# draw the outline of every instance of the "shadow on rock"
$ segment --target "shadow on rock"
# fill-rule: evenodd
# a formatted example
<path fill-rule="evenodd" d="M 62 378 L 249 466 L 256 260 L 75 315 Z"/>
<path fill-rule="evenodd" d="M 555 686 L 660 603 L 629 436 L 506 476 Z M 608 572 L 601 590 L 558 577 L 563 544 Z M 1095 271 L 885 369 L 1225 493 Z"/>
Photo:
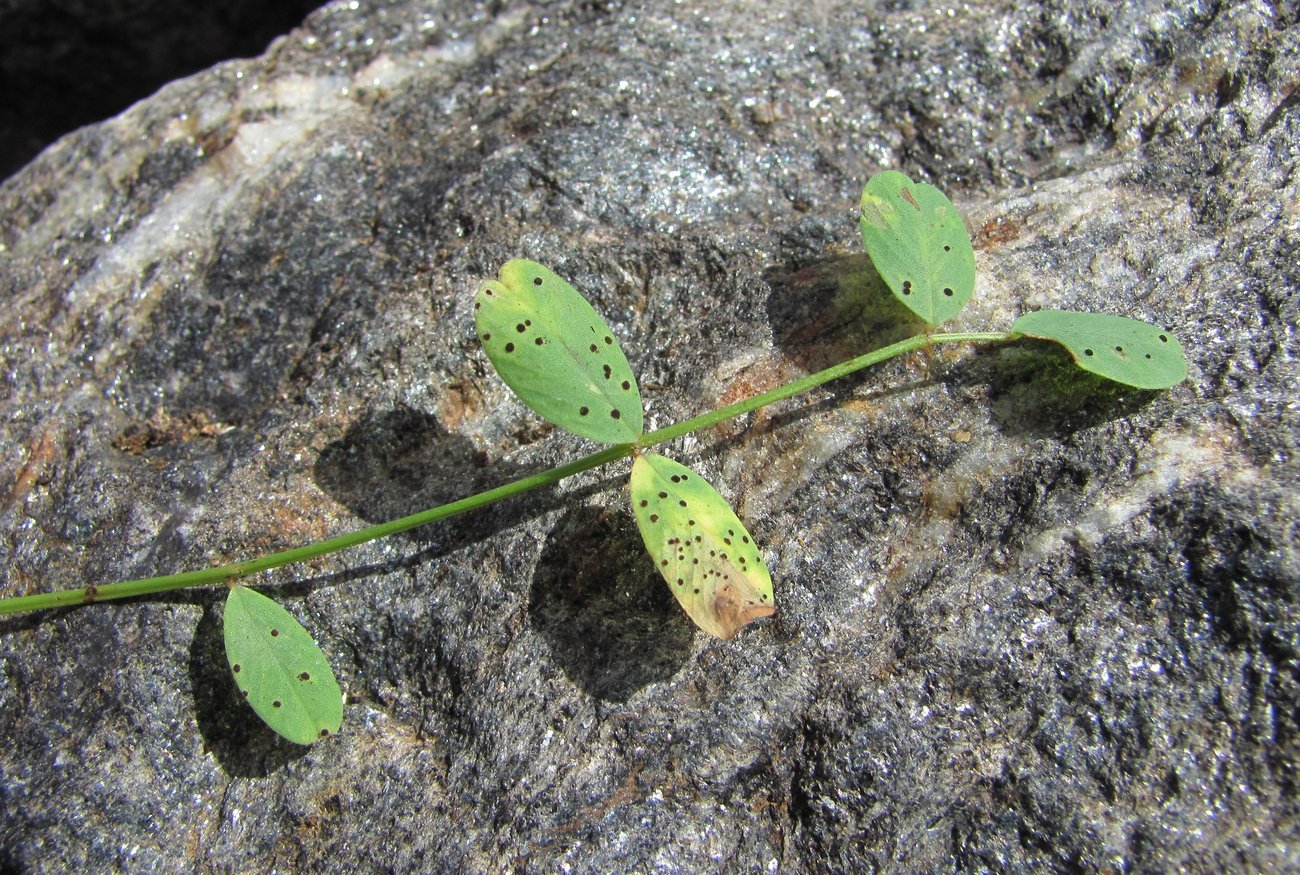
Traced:
<path fill-rule="evenodd" d="M 314 467 L 315 482 L 324 490 L 363 519 L 373 523 L 388 521 L 468 496 L 487 487 L 501 485 L 518 476 L 520 469 L 507 463 L 487 464 L 487 458 L 465 438 L 448 433 L 435 416 L 405 408 L 367 415 L 352 426 L 344 437 L 324 448 Z M 483 514 L 475 514 L 476 522 L 450 521 L 438 526 L 423 526 L 405 534 L 422 542 L 436 539 L 449 550 L 483 537 Z"/>
<path fill-rule="evenodd" d="M 486 456 L 463 437 L 449 434 L 434 416 L 404 408 L 368 415 L 352 426 L 344 437 L 324 448 L 313 469 L 318 486 L 369 523 L 386 522 L 500 486 L 537 471 L 499 460 L 489 464 Z M 422 547 L 419 556 L 398 560 L 403 566 L 433 558 L 478 542 L 502 530 L 621 484 L 625 478 L 613 475 L 579 488 L 569 487 L 560 492 L 550 487 L 524 493 L 500 504 L 492 504 L 466 514 L 404 532 Z"/>
<path fill-rule="evenodd" d="M 567 514 L 553 527 L 534 576 L 529 609 L 531 621 L 548 643 L 556 662 L 569 678 L 590 695 L 606 701 L 624 702 L 642 687 L 674 676 L 690 655 L 695 630 L 649 562 L 631 514 L 586 506 Z"/>
<path fill-rule="evenodd" d="M 863 254 L 821 260 L 797 269 L 775 268 L 768 271 L 765 278 L 772 290 L 767 303 L 768 318 L 775 342 L 786 356 L 809 371 L 816 371 L 865 352 L 899 341 L 924 331 L 925 324 L 893 296 L 867 256 Z"/>
<path fill-rule="evenodd" d="M 1050 342 L 1025 339 L 1004 347 L 989 350 L 953 377 L 962 382 L 987 385 L 992 412 L 999 425 L 1008 431 L 1029 436 L 1060 436 L 1133 415 L 1161 393 L 1127 387 L 1079 369 L 1060 346 Z"/>
<path fill-rule="evenodd" d="M 189 660 L 189 673 L 198 727 L 205 744 L 225 772 L 232 777 L 265 777 L 304 755 L 310 749 L 282 738 L 262 722 L 240 696 L 226 659 L 220 609 L 217 604 L 222 595 L 216 594 L 208 600 L 192 641 Z"/>

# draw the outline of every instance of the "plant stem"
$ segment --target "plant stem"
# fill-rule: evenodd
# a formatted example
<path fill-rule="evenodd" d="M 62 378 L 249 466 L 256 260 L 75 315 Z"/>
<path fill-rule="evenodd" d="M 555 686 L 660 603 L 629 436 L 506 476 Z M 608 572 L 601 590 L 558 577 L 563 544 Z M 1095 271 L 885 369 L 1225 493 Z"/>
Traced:
<path fill-rule="evenodd" d="M 567 464 L 461 499 L 394 520 L 300 547 L 210 568 L 121 582 L 98 587 L 90 586 L 69 590 L 0 599 L 0 615 L 109 600 L 234 580 L 270 569 L 315 558 L 469 511 L 631 455 L 631 446 L 625 444 L 607 448 Z"/>
<path fill-rule="evenodd" d="M 638 448 L 647 448 L 748 413 L 897 356 L 931 344 L 959 342 L 999 342 L 1008 339 L 1007 333 L 985 332 L 981 333 L 956 333 L 917 335 L 838 364 L 752 397 L 644 435 L 637 442 Z"/>
<path fill-rule="evenodd" d="M 1010 338 L 1006 333 L 984 332 L 918 335 L 865 354 L 752 397 L 643 435 L 636 443 L 612 446 L 561 466 L 464 498 L 401 518 L 300 547 L 210 568 L 121 582 L 98 587 L 88 586 L 68 590 L 0 599 L 0 615 L 97 602 L 230 581 L 278 567 L 322 556 L 464 513 L 629 456 L 640 449 L 651 447 L 745 414 L 894 357 L 930 344 L 961 342 L 1000 342 Z"/>

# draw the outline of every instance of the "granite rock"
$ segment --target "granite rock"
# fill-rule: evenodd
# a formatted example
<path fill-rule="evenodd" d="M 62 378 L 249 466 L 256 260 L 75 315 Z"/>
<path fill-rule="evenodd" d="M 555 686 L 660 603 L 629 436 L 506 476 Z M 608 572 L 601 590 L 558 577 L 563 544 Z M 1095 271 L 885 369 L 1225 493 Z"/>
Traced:
<path fill-rule="evenodd" d="M 476 282 L 513 256 L 541 259 L 583 289 L 623 339 L 656 427 L 760 390 L 915 330 L 870 283 L 854 222 L 858 192 L 873 171 L 893 166 L 945 189 L 973 228 L 980 282 L 956 329 L 1005 330 L 1020 311 L 1050 307 L 1122 313 L 1165 324 L 1184 340 L 1192 377 L 1166 393 L 1121 392 L 1078 377 L 1042 344 L 944 348 L 905 357 L 670 447 L 723 489 L 763 547 L 775 579 L 779 612 L 725 643 L 695 632 L 643 556 L 618 464 L 489 509 L 258 579 L 314 631 L 347 692 L 344 731 L 307 750 L 276 740 L 237 699 L 220 653 L 220 587 L 0 620 L 0 868 L 15 871 L 623 872 L 1262 871 L 1300 868 L 1296 789 L 1300 616 L 1297 315 L 1300 33 L 1294 4 L 1108 3 L 494 3 L 355 0 L 323 7 L 258 59 L 225 63 L 169 86 L 115 118 L 68 135 L 0 187 L 0 594 L 21 594 L 198 567 L 336 534 L 575 458 L 590 446 L 545 425 L 511 397 L 476 346 L 469 306 Z"/>

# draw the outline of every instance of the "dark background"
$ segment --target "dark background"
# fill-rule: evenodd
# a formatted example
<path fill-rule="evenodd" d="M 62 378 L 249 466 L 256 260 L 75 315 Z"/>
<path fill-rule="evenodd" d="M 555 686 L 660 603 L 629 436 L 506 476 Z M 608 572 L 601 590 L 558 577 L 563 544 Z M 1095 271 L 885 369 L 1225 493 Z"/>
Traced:
<path fill-rule="evenodd" d="M 224 0 L 220 2 L 188 2 L 184 0 L 0 0 L 0 180 L 10 177 L 56 138 L 78 127 L 113 116 L 170 81 L 208 67 L 224 59 L 259 55 L 274 38 L 297 26 L 322 0 Z"/>

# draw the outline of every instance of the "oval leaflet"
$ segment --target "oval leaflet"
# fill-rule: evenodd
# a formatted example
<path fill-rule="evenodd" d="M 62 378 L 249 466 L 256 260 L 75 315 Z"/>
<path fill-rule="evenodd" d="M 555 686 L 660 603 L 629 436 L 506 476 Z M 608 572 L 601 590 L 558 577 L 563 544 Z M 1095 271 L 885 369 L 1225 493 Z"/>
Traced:
<path fill-rule="evenodd" d="M 932 327 L 956 315 L 965 305 L 972 293 L 976 275 L 973 249 L 962 217 L 944 194 L 932 185 L 915 182 L 899 171 L 883 171 L 872 177 L 862 191 L 860 228 L 866 250 L 876 269 L 896 298 Z"/>
<path fill-rule="evenodd" d="M 1188 366 L 1177 338 L 1165 329 L 1136 319 L 1108 314 L 1067 311 L 1039 311 L 1022 315 L 1013 323 L 1012 334 L 1057 342 L 1065 347 L 1079 367 L 1099 376 L 1137 388 L 1154 390 L 1170 388 L 1188 377 Z"/>
<path fill-rule="evenodd" d="M 341 724 L 343 712 L 341 690 L 323 654 L 306 629 L 286 610 L 273 600 L 242 585 L 232 585 L 225 604 L 223 624 L 226 653 L 237 687 L 258 716 L 277 733 L 296 744 L 308 744 L 337 732 Z"/>
<path fill-rule="evenodd" d="M 645 453 L 634 460 L 630 483 L 633 509 L 643 540 L 655 564 L 684 610 L 699 627 L 720 638 L 730 639 L 750 621 L 775 613 L 770 574 L 746 529 L 723 497 L 697 473 L 661 455 Z"/>
<path fill-rule="evenodd" d="M 483 281 L 474 302 L 476 327 L 485 352 L 504 381 L 535 412 L 559 426 L 594 441 L 615 444 L 632 442 L 643 433 L 643 411 L 639 390 L 629 364 L 608 325 L 570 284 L 539 263 L 517 258 L 506 263 L 499 271 L 498 279 Z"/>

